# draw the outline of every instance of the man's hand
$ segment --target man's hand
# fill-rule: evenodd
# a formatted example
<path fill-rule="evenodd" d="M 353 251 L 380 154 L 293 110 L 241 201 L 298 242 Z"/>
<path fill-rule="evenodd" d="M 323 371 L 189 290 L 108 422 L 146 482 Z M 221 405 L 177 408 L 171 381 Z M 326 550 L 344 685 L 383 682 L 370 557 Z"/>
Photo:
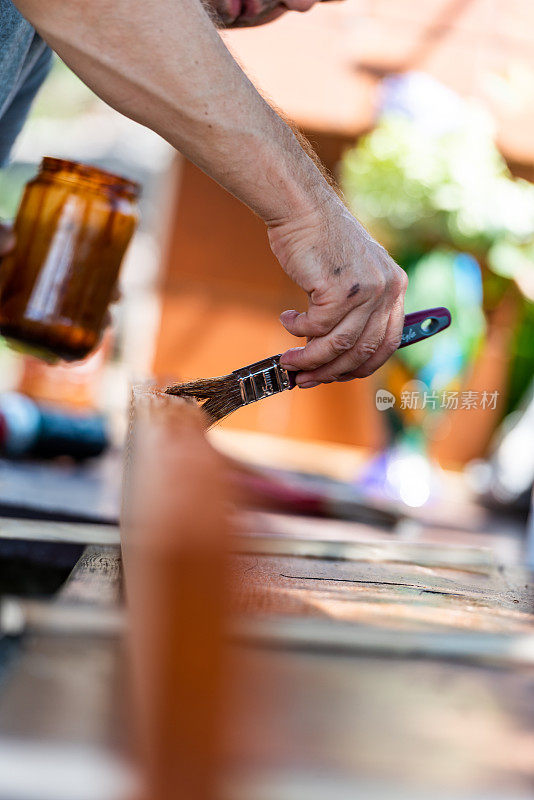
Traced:
<path fill-rule="evenodd" d="M 281 358 L 281 366 L 298 371 L 297 384 L 306 389 L 317 384 L 368 376 L 384 363 L 400 345 L 404 318 L 404 297 L 407 285 L 407 275 L 354 218 L 333 192 L 330 197 L 309 214 L 271 226 L 269 232 L 271 247 L 287 274 L 308 293 L 309 303 L 307 312 L 285 311 L 281 316 L 282 325 L 293 335 L 308 338 L 307 346 L 290 349 Z"/>
<path fill-rule="evenodd" d="M 15 239 L 12 228 L 4 223 L 0 223 L 0 258 L 8 254 L 13 248 L 15 244 Z"/>

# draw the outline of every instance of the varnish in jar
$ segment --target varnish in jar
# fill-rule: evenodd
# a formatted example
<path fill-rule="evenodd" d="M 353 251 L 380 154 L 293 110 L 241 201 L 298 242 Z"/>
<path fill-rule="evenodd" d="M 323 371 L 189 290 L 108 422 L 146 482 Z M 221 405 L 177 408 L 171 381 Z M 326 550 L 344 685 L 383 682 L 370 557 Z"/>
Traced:
<path fill-rule="evenodd" d="M 76 361 L 84 358 L 99 344 L 106 322 L 107 309 L 115 294 L 121 262 L 138 221 L 137 200 L 139 193 L 138 184 L 102 170 L 74 162 L 45 157 L 36 177 L 26 185 L 14 228 L 16 239 L 15 249 L 0 262 L 0 333 L 16 346 L 48 360 Z"/>

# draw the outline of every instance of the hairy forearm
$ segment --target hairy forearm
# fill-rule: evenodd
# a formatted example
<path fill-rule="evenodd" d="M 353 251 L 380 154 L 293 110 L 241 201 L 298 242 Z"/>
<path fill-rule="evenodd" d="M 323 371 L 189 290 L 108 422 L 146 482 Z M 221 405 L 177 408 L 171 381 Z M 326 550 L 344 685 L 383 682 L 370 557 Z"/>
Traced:
<path fill-rule="evenodd" d="M 226 48 L 199 0 L 19 0 L 14 3 L 63 59 L 96 93 L 117 110 L 157 132 L 269 223 L 284 219 L 293 214 L 304 213 L 331 191 L 314 164 L 301 147 L 290 128 L 261 97 Z"/>
<path fill-rule="evenodd" d="M 199 0 L 12 0 L 65 61 L 94 91 L 120 112 L 152 128 L 257 213 L 267 223 L 270 245 L 284 270 L 308 295 L 308 311 L 286 311 L 280 319 L 291 334 L 308 339 L 306 346 L 283 353 L 281 365 L 298 372 L 297 383 L 302 386 L 369 375 L 389 357 L 401 340 L 406 276 L 343 205 L 289 127 L 261 97 L 225 47 Z"/>

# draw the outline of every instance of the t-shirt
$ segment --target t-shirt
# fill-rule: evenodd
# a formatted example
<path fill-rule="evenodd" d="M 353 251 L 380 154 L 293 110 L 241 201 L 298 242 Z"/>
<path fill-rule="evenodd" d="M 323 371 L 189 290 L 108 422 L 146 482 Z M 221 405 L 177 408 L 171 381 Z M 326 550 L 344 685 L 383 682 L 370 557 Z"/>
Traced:
<path fill-rule="evenodd" d="M 11 0 L 0 0 L 0 166 L 6 162 L 13 144 L 22 127 L 33 100 L 49 69 L 51 61 L 51 51 L 29 23 L 12 4 Z"/>

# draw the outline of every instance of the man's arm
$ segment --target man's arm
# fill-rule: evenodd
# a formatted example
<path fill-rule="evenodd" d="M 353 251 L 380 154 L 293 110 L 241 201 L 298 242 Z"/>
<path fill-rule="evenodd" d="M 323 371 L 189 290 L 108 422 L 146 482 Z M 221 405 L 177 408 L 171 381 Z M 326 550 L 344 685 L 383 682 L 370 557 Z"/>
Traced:
<path fill-rule="evenodd" d="M 260 216 L 266 222 L 272 249 L 288 275 L 309 294 L 309 307 L 306 313 L 284 312 L 282 322 L 291 333 L 312 339 L 303 349 L 289 350 L 282 363 L 304 371 L 298 382 L 336 379 L 343 375 L 367 374 L 385 361 L 401 340 L 405 274 L 352 217 L 282 119 L 264 101 L 227 50 L 199 0 L 46 0 L 14 0 L 15 4 L 67 64 L 104 100 L 127 116 L 152 128 Z"/>

